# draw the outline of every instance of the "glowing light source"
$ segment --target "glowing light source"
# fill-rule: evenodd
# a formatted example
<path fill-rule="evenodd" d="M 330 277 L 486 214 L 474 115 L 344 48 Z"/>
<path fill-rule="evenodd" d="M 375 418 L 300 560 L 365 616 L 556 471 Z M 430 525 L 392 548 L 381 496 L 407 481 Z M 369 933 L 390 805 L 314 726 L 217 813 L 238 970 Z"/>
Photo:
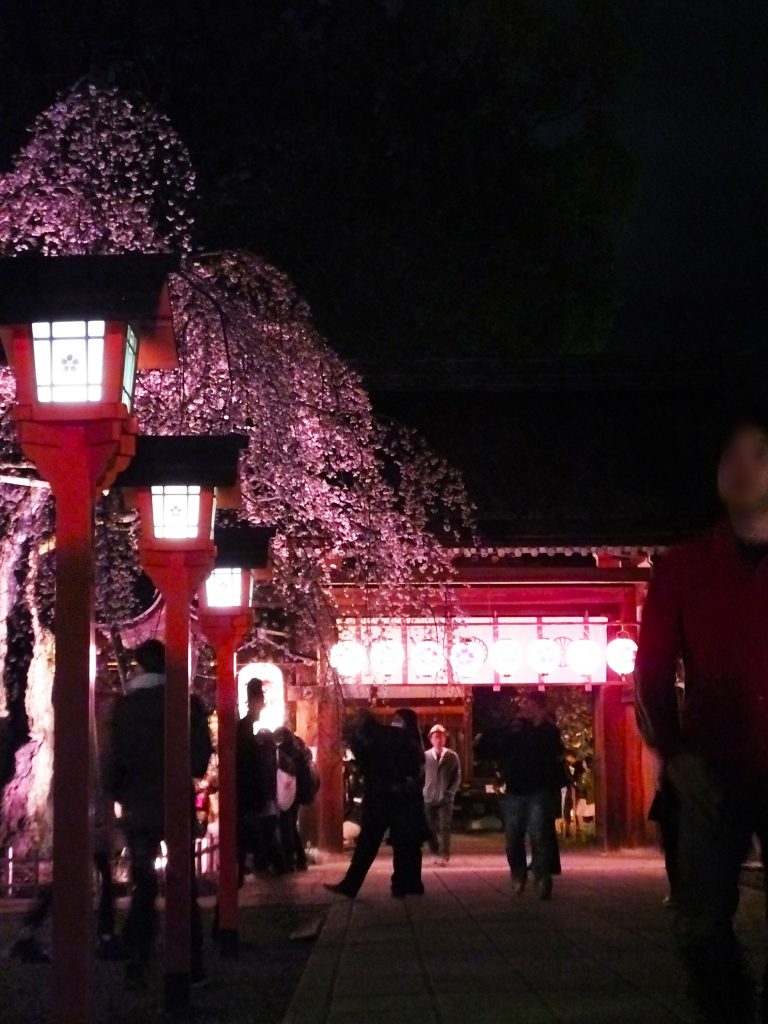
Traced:
<path fill-rule="evenodd" d="M 335 643 L 330 651 L 329 660 L 331 665 L 342 677 L 349 678 L 359 675 L 364 671 L 366 664 L 366 654 L 365 649 L 359 642 L 352 640 L 345 640 Z"/>
<path fill-rule="evenodd" d="M 385 677 L 393 676 L 401 670 L 405 657 L 403 645 L 391 640 L 380 639 L 372 642 L 369 651 L 369 663 L 374 674 L 379 674 Z"/>
<path fill-rule="evenodd" d="M 490 661 L 494 671 L 504 678 L 514 675 L 522 666 L 524 661 L 524 653 L 522 645 L 517 641 L 507 638 L 500 638 L 491 645 L 490 652 Z"/>
<path fill-rule="evenodd" d="M 634 670 L 636 657 L 638 648 L 636 643 L 631 637 L 619 635 L 608 644 L 606 650 L 608 666 L 616 673 L 623 676 L 631 674 Z"/>
<path fill-rule="evenodd" d="M 33 350 L 38 401 L 45 403 L 89 403 L 102 401 L 104 378 L 105 321 L 101 320 L 73 321 L 36 322 L 32 324 Z"/>
<path fill-rule="evenodd" d="M 411 649 L 410 660 L 415 679 L 434 679 L 438 674 L 443 666 L 443 656 L 441 647 L 436 641 L 427 640 L 416 643 Z"/>
<path fill-rule="evenodd" d="M 561 649 L 555 640 L 545 638 L 538 638 L 528 647 L 528 658 L 531 668 L 539 675 L 546 675 L 559 668 L 561 659 Z"/>
<path fill-rule="evenodd" d="M 587 637 L 572 641 L 566 648 L 566 660 L 567 666 L 580 676 L 589 677 L 596 675 L 599 671 L 603 655 L 600 645 Z"/>
<path fill-rule="evenodd" d="M 242 570 L 238 568 L 216 568 L 205 583 L 207 604 L 211 608 L 239 608 L 242 602 L 243 588 Z"/>
<path fill-rule="evenodd" d="M 154 536 L 159 539 L 193 539 L 198 536 L 199 526 L 201 487 L 196 485 L 155 485 L 151 487 Z"/>
<path fill-rule="evenodd" d="M 453 670 L 459 679 L 471 679 L 479 670 L 488 658 L 488 649 L 485 643 L 477 637 L 469 637 L 460 639 L 453 644 L 450 651 L 450 662 Z"/>
<path fill-rule="evenodd" d="M 238 674 L 238 700 L 241 717 L 247 712 L 247 683 L 253 679 L 260 679 L 264 684 L 265 707 L 254 725 L 254 733 L 265 728 L 273 731 L 283 725 L 285 720 L 285 691 L 283 674 L 279 666 L 269 662 L 252 662 L 242 668 Z"/>

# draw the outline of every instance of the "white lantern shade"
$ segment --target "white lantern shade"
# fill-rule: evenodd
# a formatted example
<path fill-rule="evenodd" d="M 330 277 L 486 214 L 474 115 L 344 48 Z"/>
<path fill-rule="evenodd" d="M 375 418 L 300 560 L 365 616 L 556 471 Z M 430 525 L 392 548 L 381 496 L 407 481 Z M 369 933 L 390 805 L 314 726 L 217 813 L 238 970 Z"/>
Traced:
<path fill-rule="evenodd" d="M 430 640 L 424 640 L 411 645 L 409 659 L 412 672 L 415 679 L 429 679 L 434 680 L 439 674 L 443 666 L 443 655 L 441 646 L 437 642 Z"/>
<path fill-rule="evenodd" d="M 509 638 L 500 638 L 493 643 L 490 649 L 490 662 L 495 672 L 501 677 L 509 677 L 517 673 L 524 663 L 524 651 L 522 646 L 519 642 Z"/>
<path fill-rule="evenodd" d="M 544 638 L 537 638 L 530 646 L 528 650 L 528 658 L 530 666 L 538 675 L 547 675 L 560 667 L 561 657 L 561 649 L 555 640 Z"/>
<path fill-rule="evenodd" d="M 205 586 L 205 596 L 208 609 L 238 609 L 242 607 L 244 598 L 250 598 L 249 587 L 244 590 L 243 581 L 243 570 L 237 568 L 221 567 L 214 570 L 207 580 Z"/>
<path fill-rule="evenodd" d="M 460 638 L 453 644 L 450 651 L 450 661 L 453 671 L 460 680 L 473 678 L 488 659 L 488 649 L 485 643 L 477 637 Z"/>
<path fill-rule="evenodd" d="M 369 661 L 372 672 L 376 675 L 387 677 L 393 676 L 402 670 L 405 654 L 402 644 L 391 640 L 380 639 L 372 642 L 369 651 Z"/>
<path fill-rule="evenodd" d="M 37 396 L 38 402 L 68 404 L 102 402 L 104 393 L 104 357 L 106 324 L 104 320 L 70 321 L 36 322 L 32 324 L 33 348 Z"/>
<path fill-rule="evenodd" d="M 330 651 L 329 660 L 331 665 L 342 677 L 349 678 L 360 675 L 366 667 L 366 651 L 362 644 L 353 640 L 342 640 L 333 645 Z"/>
<path fill-rule="evenodd" d="M 200 521 L 201 487 L 196 485 L 155 485 L 151 487 L 154 536 L 158 539 L 193 539 L 198 537 L 201 526 Z"/>
<path fill-rule="evenodd" d="M 636 642 L 630 637 L 624 637 L 618 636 L 608 644 L 606 652 L 608 665 L 612 671 L 619 675 L 624 676 L 631 674 L 634 670 L 638 647 Z"/>
<path fill-rule="evenodd" d="M 34 378 L 30 391 L 26 381 L 18 381 L 19 389 L 44 406 L 68 405 L 123 404 L 130 411 L 132 406 L 135 380 L 138 362 L 139 339 L 133 329 L 124 322 L 84 319 L 67 321 L 36 321 L 31 324 L 32 365 Z"/>
<path fill-rule="evenodd" d="M 593 677 L 599 673 L 603 655 L 601 647 L 593 640 L 585 637 L 573 641 L 566 647 L 566 662 L 568 667 L 577 675 L 585 677 Z"/>

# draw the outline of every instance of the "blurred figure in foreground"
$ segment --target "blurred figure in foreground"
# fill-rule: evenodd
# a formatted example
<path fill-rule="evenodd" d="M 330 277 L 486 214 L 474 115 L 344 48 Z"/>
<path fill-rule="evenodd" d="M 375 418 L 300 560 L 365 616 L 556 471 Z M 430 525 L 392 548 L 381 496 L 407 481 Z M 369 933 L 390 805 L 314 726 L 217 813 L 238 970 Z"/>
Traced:
<path fill-rule="evenodd" d="M 741 947 L 733 930 L 733 917 L 738 906 L 740 869 L 755 833 L 766 851 L 768 839 L 768 419 L 752 418 L 736 423 L 725 438 L 718 466 L 718 490 L 726 511 L 726 521 L 700 537 L 670 550 L 656 566 L 644 609 L 635 674 L 638 723 L 647 743 L 662 759 L 665 780 L 676 803 L 677 835 L 673 919 L 675 939 L 687 976 L 689 993 L 699 1020 L 708 1024 L 744 1024 L 753 1020 L 754 992 Z M 680 711 L 677 698 L 678 658 L 682 657 L 686 693 Z M 763 986 L 762 1022 L 768 1021 L 768 977 Z"/>

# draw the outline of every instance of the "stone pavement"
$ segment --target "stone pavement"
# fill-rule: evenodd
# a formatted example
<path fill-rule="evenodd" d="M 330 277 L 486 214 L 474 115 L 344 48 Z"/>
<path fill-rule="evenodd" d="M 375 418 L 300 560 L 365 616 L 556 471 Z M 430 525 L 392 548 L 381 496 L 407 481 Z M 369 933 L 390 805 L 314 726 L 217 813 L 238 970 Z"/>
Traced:
<path fill-rule="evenodd" d="M 501 854 L 459 855 L 449 867 L 425 870 L 426 896 L 396 900 L 389 896 L 390 857 L 381 855 L 356 902 L 334 897 L 324 926 L 286 1014 L 284 1024 L 549 1024 L 671 1024 L 689 1019 L 669 941 L 667 912 L 660 903 L 666 889 L 661 861 L 654 856 L 566 853 L 552 903 L 536 902 L 531 893 L 515 898 Z M 739 929 L 756 964 L 764 944 L 763 893 L 744 889 Z M 338 863 L 312 869 L 307 880 L 314 903 L 320 903 L 319 882 L 340 878 Z"/>

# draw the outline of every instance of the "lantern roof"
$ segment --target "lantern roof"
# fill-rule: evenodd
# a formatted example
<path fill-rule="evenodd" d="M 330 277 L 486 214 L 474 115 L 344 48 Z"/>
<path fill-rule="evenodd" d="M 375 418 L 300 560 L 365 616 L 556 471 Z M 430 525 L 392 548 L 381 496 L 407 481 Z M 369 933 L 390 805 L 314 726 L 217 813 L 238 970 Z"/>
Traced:
<path fill-rule="evenodd" d="M 203 487 L 234 488 L 238 481 L 238 464 L 240 452 L 247 446 L 247 439 L 240 434 L 210 436 L 137 436 L 136 441 L 136 452 L 129 466 L 117 478 L 114 486 L 134 488 L 156 485 L 197 485 Z"/>
<path fill-rule="evenodd" d="M 124 321 L 131 324 L 140 336 L 139 369 L 166 369 L 178 365 L 167 285 L 168 275 L 179 268 L 180 257 L 175 254 L 130 254 L 104 256 L 44 256 L 33 254 L 0 259 L 0 334 L 10 363 L 9 333 L 4 327 L 41 321 L 84 319 Z"/>
<path fill-rule="evenodd" d="M 266 568 L 270 560 L 270 543 L 276 531 L 274 527 L 258 527 L 242 524 L 231 527 L 217 527 L 214 533 L 214 541 L 217 551 L 216 566 L 222 568 Z"/>

